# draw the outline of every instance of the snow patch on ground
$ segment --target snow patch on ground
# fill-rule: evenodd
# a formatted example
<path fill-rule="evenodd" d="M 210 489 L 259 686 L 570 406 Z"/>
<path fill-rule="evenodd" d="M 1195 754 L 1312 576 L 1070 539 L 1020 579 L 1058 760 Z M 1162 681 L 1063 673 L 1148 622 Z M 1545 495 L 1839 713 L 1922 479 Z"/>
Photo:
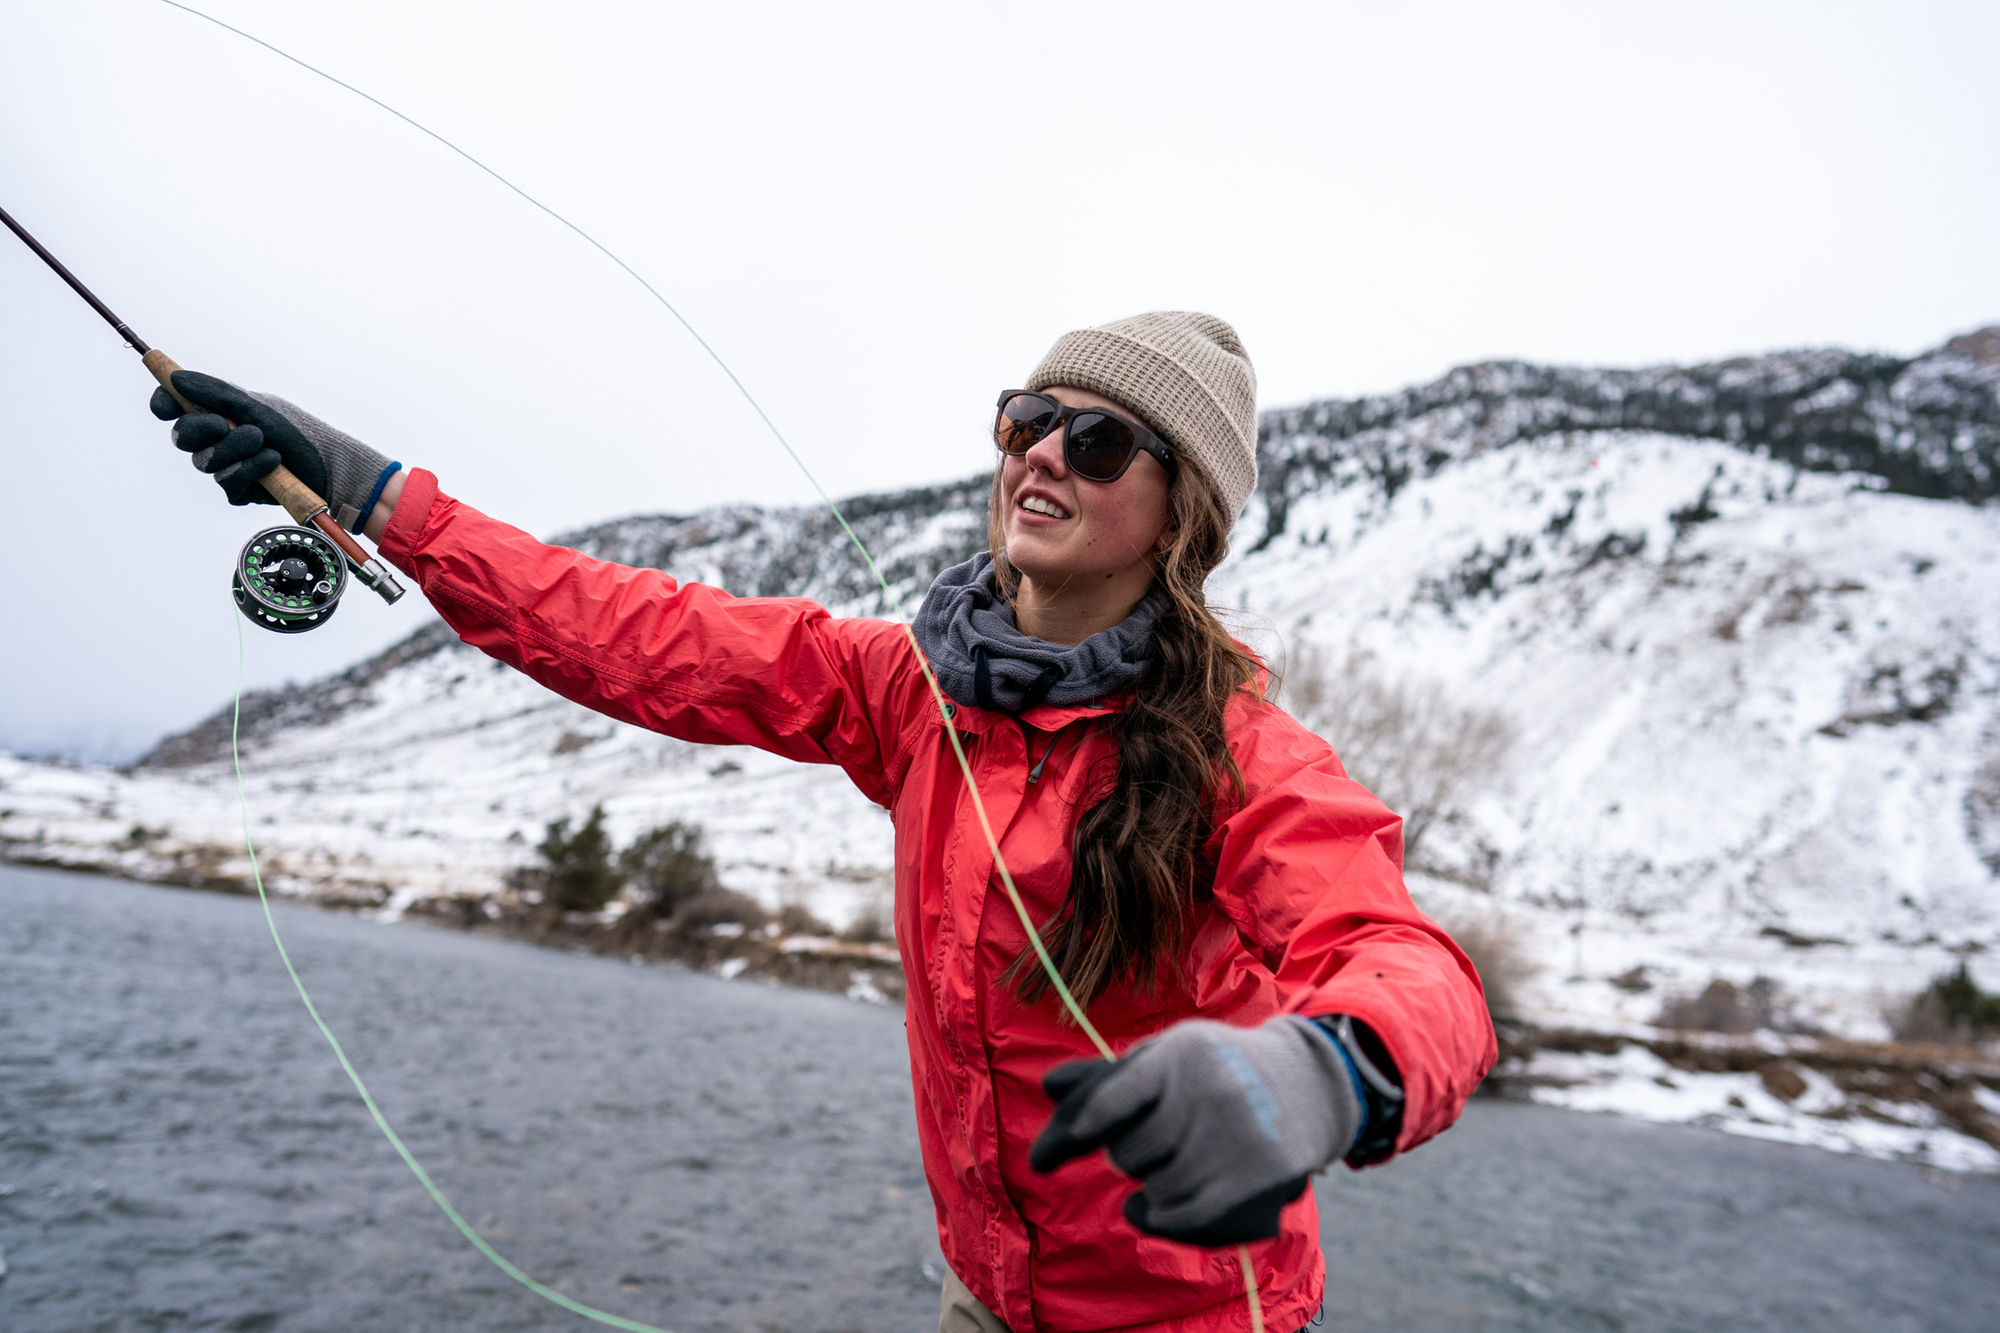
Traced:
<path fill-rule="evenodd" d="M 1539 1103 L 1581 1111 L 1613 1113 L 1660 1123 L 1702 1125 L 1745 1136 L 1885 1159 L 1904 1160 L 1949 1170 L 2000 1173 L 2000 1151 L 1944 1123 L 1936 1111 L 1926 1104 L 1851 1097 L 1814 1069 L 1800 1069 L 1807 1091 L 1790 1102 L 1771 1093 L 1756 1073 L 1711 1073 L 1678 1069 L 1644 1047 L 1628 1045 L 1615 1054 L 1543 1052 L 1525 1066 L 1528 1077 L 1549 1082 L 1528 1094 Z M 2000 1102 L 1989 1092 L 1980 1100 Z"/>

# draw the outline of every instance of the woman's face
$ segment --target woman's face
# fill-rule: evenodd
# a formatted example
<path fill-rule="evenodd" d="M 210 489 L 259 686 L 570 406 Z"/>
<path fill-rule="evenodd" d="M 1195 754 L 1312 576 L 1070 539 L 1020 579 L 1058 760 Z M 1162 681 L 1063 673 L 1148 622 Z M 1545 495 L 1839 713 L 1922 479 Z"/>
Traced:
<path fill-rule="evenodd" d="M 1135 601 L 1151 584 L 1155 556 L 1169 533 L 1169 474 L 1156 458 L 1141 450 L 1117 481 L 1102 483 L 1079 478 L 1068 469 L 1064 455 L 1066 427 L 1041 440 L 1021 456 L 1003 455 L 1000 483 L 1001 527 L 1007 560 L 1046 594 L 1096 581 L 1122 581 L 1136 585 Z M 1068 407 L 1100 407 L 1133 419 L 1135 415 L 1112 400 L 1086 390 L 1057 385 L 1041 391 Z"/>

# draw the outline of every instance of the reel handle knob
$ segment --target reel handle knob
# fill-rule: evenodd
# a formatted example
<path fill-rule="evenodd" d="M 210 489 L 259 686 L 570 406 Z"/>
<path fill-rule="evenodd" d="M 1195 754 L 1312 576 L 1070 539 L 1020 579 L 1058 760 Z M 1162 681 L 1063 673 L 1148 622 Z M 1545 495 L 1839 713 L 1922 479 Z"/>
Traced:
<path fill-rule="evenodd" d="M 334 542 L 360 573 L 361 581 L 393 605 L 405 592 L 379 560 L 372 556 L 329 515 L 327 503 L 281 463 L 260 483 L 300 526 L 313 526 Z M 182 368 L 161 350 L 151 349 L 141 359 L 157 381 L 188 412 L 207 412 L 187 399 L 172 386 L 171 375 Z"/>

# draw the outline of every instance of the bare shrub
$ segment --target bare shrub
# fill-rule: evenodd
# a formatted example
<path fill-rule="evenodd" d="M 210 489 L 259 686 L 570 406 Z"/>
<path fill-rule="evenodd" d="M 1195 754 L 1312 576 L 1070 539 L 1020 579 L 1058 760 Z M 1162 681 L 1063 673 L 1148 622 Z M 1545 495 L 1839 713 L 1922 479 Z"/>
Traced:
<path fill-rule="evenodd" d="M 717 925 L 737 925 L 747 930 L 762 927 L 770 916 L 756 900 L 742 893 L 716 887 L 683 903 L 668 922 L 670 933 L 685 939 L 710 931 Z"/>
<path fill-rule="evenodd" d="M 1335 747 L 1349 773 L 1403 817 L 1405 857 L 1414 860 L 1425 834 L 1437 824 L 1461 818 L 1470 802 L 1497 781 L 1517 734 L 1513 722 L 1495 710 L 1455 705 L 1438 681 L 1389 677 L 1370 655 L 1354 651 L 1332 662 L 1318 649 L 1303 645 L 1292 654 L 1278 697 L 1283 706 Z"/>
<path fill-rule="evenodd" d="M 840 938 L 850 943 L 865 944 L 886 944 L 894 941 L 894 897 L 893 880 L 879 872 L 870 871 L 849 875 L 858 885 L 856 909 L 848 924 L 840 933 Z"/>
<path fill-rule="evenodd" d="M 870 944 L 887 943 L 892 941 L 893 933 L 880 908 L 872 903 L 861 909 L 847 927 L 840 932 L 840 938 L 851 943 Z"/>
<path fill-rule="evenodd" d="M 1771 977 L 1759 976 L 1743 989 L 1723 978 L 1713 978 L 1698 995 L 1677 995 L 1666 1000 L 1654 1021 L 1656 1026 L 1670 1029 L 1744 1035 L 1762 1029 L 1784 1032 L 1810 1033 L 1816 1030 L 1794 1012 L 1793 1003 Z"/>
<path fill-rule="evenodd" d="M 1958 1045 L 1967 1043 L 1969 1034 L 1962 1025 L 1956 1022 L 1934 995 L 1925 991 L 1896 1004 L 1884 1013 L 1893 1038 L 1899 1042 L 1941 1045 Z"/>
<path fill-rule="evenodd" d="M 1517 925 L 1498 912 L 1441 915 L 1436 919 L 1474 964 L 1482 983 L 1489 1016 L 1496 1022 L 1521 1017 L 1521 990 L 1539 969 Z"/>
<path fill-rule="evenodd" d="M 1927 988 L 1885 1014 L 1896 1040 L 1951 1045 L 1974 1045 L 2000 1036 L 2000 995 L 1983 992 L 1962 960 L 1954 971 L 1934 978 Z"/>
<path fill-rule="evenodd" d="M 782 906 L 775 920 L 784 934 L 822 937 L 831 936 L 835 933 L 831 925 L 815 915 L 800 902 L 790 902 Z"/>
<path fill-rule="evenodd" d="M 2000 876 L 2000 723 L 1988 730 L 1985 740 L 1985 756 L 1964 797 L 1962 814 L 1968 835 L 1982 861 L 1993 875 Z"/>
<path fill-rule="evenodd" d="M 1742 1034 L 1754 1031 L 1758 1026 L 1754 1011 L 1745 994 L 1730 981 L 1716 977 L 1699 995 L 1671 998 L 1663 1005 L 1655 1021 L 1656 1026 L 1672 1029 Z"/>

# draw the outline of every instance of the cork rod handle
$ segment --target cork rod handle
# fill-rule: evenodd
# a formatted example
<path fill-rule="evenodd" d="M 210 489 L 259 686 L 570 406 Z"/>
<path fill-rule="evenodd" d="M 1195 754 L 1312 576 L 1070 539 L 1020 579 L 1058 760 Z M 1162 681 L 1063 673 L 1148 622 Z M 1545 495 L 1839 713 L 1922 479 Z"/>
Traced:
<path fill-rule="evenodd" d="M 326 502 L 281 464 L 260 483 L 298 524 L 314 526 L 330 539 L 358 566 L 366 565 L 372 558 L 349 534 L 328 516 Z M 144 354 L 142 361 L 158 382 L 188 412 L 207 411 L 180 395 L 171 382 L 172 373 L 182 368 L 162 351 L 153 348 Z"/>

